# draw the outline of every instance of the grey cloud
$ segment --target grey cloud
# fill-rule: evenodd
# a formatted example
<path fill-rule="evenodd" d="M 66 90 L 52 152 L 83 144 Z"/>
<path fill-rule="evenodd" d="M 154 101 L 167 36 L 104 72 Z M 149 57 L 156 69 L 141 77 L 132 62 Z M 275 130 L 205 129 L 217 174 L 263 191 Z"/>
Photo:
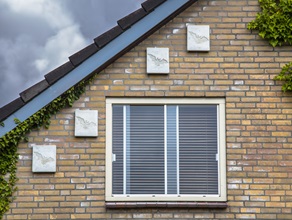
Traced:
<path fill-rule="evenodd" d="M 86 4 L 84 4 L 84 1 L 76 0 L 66 0 L 64 2 L 69 10 L 73 15 L 75 19 L 80 25 L 81 32 L 87 37 L 91 40 L 97 36 L 103 33 L 109 29 L 117 25 L 117 20 L 127 15 L 132 12 L 141 7 L 141 3 L 145 0 L 86 0 Z"/>
<path fill-rule="evenodd" d="M 1 103 L 4 104 L 16 98 L 19 93 L 38 81 L 42 79 L 42 77 L 38 72 L 31 64 L 31 60 L 37 58 L 38 54 L 38 46 L 34 44 L 33 40 L 23 34 L 14 41 L 6 39 L 6 40 L 0 39 L 0 67 L 1 65 L 0 74 L 0 94 Z M 29 51 L 29 55 L 28 57 L 27 51 Z"/>
<path fill-rule="evenodd" d="M 0 107 L 8 103 L 18 97 L 19 93 L 43 79 L 49 68 L 53 69 L 52 64 L 58 65 L 64 62 L 63 57 L 68 56 L 75 52 L 70 48 L 70 44 L 62 43 L 62 41 L 75 40 L 76 44 L 73 48 L 76 51 L 83 48 L 78 48 L 84 44 L 84 39 L 86 44 L 92 43 L 94 38 L 117 24 L 116 21 L 140 7 L 141 3 L 145 0 L 65 0 L 61 1 L 57 0 L 47 0 L 60 6 L 62 11 L 61 19 L 68 19 L 71 23 L 69 30 L 59 29 L 49 23 L 48 17 L 43 17 L 39 15 L 17 12 L 12 12 L 4 1 L 0 0 Z M 36 63 L 40 66 L 45 63 L 49 62 L 48 67 L 36 69 Z M 64 56 L 59 56 L 59 60 L 56 60 L 56 54 L 62 53 Z M 59 39 L 66 36 L 70 37 L 67 39 Z M 67 36 L 73 33 L 75 36 Z"/>
<path fill-rule="evenodd" d="M 41 18 L 36 19 L 34 16 L 32 16 L 25 14 L 17 14 L 8 10 L 1 10 L 0 13 L 0 23 L 1 31 L 0 35 L 1 39 L 6 38 L 15 40 L 21 33 L 21 35 L 25 35 L 34 36 L 34 42 L 37 44 L 44 44 L 47 38 L 53 35 L 55 33 L 54 32 L 49 26 L 45 20 Z M 1 9 L 1 4 L 0 7 Z"/>

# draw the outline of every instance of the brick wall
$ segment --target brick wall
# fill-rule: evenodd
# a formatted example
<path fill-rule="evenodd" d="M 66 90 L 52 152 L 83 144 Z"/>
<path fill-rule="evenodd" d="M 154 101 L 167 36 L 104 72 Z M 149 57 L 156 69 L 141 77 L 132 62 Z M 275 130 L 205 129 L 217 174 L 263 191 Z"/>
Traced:
<path fill-rule="evenodd" d="M 200 0 L 195 4 L 99 74 L 91 85 L 87 87 L 86 92 L 71 108 L 65 109 L 53 117 L 50 128 L 32 132 L 29 136 L 29 143 L 23 143 L 19 145 L 18 189 L 15 201 L 3 219 L 132 219 L 173 219 L 292 219 L 292 158 L 291 139 L 292 99 L 291 93 L 282 94 L 280 83 L 273 81 L 273 77 L 278 73 L 283 65 L 292 59 L 291 47 L 273 48 L 265 41 L 259 38 L 257 33 L 247 30 L 247 23 L 254 18 L 259 9 L 258 0 L 220 0 L 212 1 Z M 105 100 L 106 96 L 154 97 L 226 97 L 226 117 L 228 209 L 215 209 L 159 208 L 106 210 L 104 201 L 105 187 Z M 31 169 L 32 144 L 52 144 L 57 146 L 57 172 L 53 174 L 32 174 Z M 79 109 L 95 109 L 99 111 L 99 138 L 74 138 L 74 110 Z M 211 33 L 211 52 L 186 52 L 186 23 L 190 23 L 210 25 Z M 170 75 L 147 75 L 145 63 L 146 47 L 162 46 L 170 49 Z"/>

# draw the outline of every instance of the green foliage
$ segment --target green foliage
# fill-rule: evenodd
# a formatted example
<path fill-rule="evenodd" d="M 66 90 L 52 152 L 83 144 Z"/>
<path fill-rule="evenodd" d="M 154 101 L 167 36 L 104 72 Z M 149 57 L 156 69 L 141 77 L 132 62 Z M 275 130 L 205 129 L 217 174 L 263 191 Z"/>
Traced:
<path fill-rule="evenodd" d="M 19 119 L 15 118 L 14 117 L 14 121 L 16 124 L 20 124 L 21 122 Z"/>
<path fill-rule="evenodd" d="M 292 0 L 259 0 L 260 5 L 262 12 L 257 14 L 256 20 L 251 21 L 248 25 L 248 29 L 254 30 L 258 30 L 261 37 L 269 41 L 269 42 L 273 47 L 282 45 L 285 43 L 292 44 Z"/>
<path fill-rule="evenodd" d="M 22 122 L 18 119 L 15 118 L 14 121 L 18 126 L 0 138 L 0 218 L 1 220 L 5 212 L 9 209 L 9 205 L 13 200 L 13 194 L 17 189 L 15 186 L 17 179 L 16 175 L 18 156 L 17 151 L 17 147 L 20 141 L 28 141 L 27 135 L 31 130 L 41 128 L 39 127 L 43 126 L 48 129 L 50 123 L 50 119 L 52 115 L 56 114 L 59 110 L 65 107 L 73 105 L 74 101 L 76 101 L 85 90 L 85 86 L 93 80 L 94 76 L 86 82 L 84 81 L 80 82 L 79 84 L 71 88 L 62 95 L 24 121 Z M 4 127 L 4 122 L 1 122 L 0 125 Z"/>
<path fill-rule="evenodd" d="M 256 19 L 252 21 L 248 24 L 248 29 L 254 30 L 258 30 L 261 37 L 269 41 L 269 42 L 273 47 L 280 46 L 284 44 L 292 45 L 292 0 L 259 0 L 260 5 L 262 12 L 258 13 Z M 274 80 L 286 81 L 285 82 L 282 87 L 282 91 L 292 91 L 292 66 L 291 62 L 283 67 L 279 75 L 274 78 Z"/>
<path fill-rule="evenodd" d="M 284 92 L 288 91 L 292 91 L 292 62 L 291 62 L 287 64 L 282 68 L 282 69 L 279 75 L 274 78 L 276 80 L 285 81 L 285 82 L 282 87 L 282 89 Z"/>

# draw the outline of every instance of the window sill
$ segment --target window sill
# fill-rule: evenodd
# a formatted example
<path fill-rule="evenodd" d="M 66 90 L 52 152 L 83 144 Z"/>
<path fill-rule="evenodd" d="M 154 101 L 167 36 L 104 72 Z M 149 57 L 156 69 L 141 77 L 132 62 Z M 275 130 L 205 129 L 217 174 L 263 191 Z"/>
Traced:
<path fill-rule="evenodd" d="M 217 208 L 222 209 L 227 208 L 228 205 L 227 202 L 105 202 L 106 208 L 112 209 L 123 208 Z"/>

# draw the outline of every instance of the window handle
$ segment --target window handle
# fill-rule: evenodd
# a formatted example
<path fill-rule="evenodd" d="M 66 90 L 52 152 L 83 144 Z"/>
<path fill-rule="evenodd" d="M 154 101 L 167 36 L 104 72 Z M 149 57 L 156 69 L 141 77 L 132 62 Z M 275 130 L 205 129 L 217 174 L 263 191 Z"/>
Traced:
<path fill-rule="evenodd" d="M 115 162 L 116 160 L 116 154 L 112 154 L 112 162 Z"/>

